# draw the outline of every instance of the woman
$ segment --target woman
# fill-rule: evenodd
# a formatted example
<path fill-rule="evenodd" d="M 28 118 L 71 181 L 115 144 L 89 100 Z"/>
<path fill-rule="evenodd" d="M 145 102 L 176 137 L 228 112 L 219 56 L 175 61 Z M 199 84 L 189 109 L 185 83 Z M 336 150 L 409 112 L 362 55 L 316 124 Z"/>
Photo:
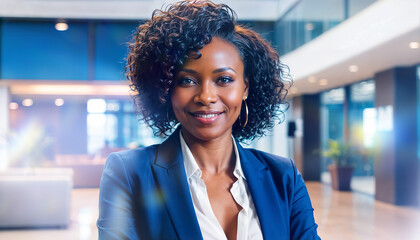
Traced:
<path fill-rule="evenodd" d="M 279 62 L 277 53 L 255 32 L 237 25 L 233 11 L 227 6 L 206 1 L 193 3 L 184 1 L 170 6 L 164 11 L 155 11 L 151 19 L 139 27 L 130 49 L 127 66 L 129 79 L 135 92 L 135 101 L 143 119 L 159 135 L 171 135 L 163 144 L 111 154 L 107 160 L 100 187 L 100 215 L 97 223 L 100 239 L 318 239 L 312 208 L 305 185 L 293 161 L 251 149 L 244 149 L 238 144 L 238 140 L 251 140 L 264 134 L 264 130 L 272 128 L 276 116 L 283 113 L 280 108 L 285 95 L 285 66 Z"/>

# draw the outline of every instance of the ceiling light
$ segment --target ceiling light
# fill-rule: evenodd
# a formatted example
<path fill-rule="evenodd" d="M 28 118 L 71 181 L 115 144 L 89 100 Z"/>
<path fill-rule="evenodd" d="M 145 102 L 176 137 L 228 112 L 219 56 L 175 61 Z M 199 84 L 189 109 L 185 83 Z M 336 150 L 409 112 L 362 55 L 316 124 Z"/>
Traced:
<path fill-rule="evenodd" d="M 325 86 L 328 85 L 328 80 L 326 79 L 321 79 L 320 81 L 319 79 L 319 83 L 321 86 Z"/>
<path fill-rule="evenodd" d="M 26 99 L 22 100 L 22 105 L 26 107 L 29 107 L 33 105 L 33 100 L 31 99 Z"/>
<path fill-rule="evenodd" d="M 314 24 L 310 22 L 309 22 L 305 24 L 305 29 L 309 31 L 315 30 L 314 29 Z"/>
<path fill-rule="evenodd" d="M 311 77 L 307 77 L 309 78 L 307 79 L 309 83 L 316 83 L 317 81 L 316 77 L 314 76 L 309 76 Z"/>
<path fill-rule="evenodd" d="M 64 31 L 68 30 L 68 24 L 64 22 L 57 22 L 55 25 L 55 29 L 58 31 Z"/>
<path fill-rule="evenodd" d="M 357 72 L 359 69 L 360 68 L 356 65 L 350 65 L 348 69 L 350 72 Z"/>
<path fill-rule="evenodd" d="M 55 101 L 55 105 L 58 106 L 63 106 L 64 104 L 64 100 L 61 98 L 57 98 Z"/>
<path fill-rule="evenodd" d="M 290 93 L 292 94 L 296 94 L 298 91 L 299 90 L 295 87 L 291 87 L 290 89 Z"/>
<path fill-rule="evenodd" d="M 9 108 L 10 110 L 14 110 L 18 109 L 19 106 L 18 103 L 14 102 L 10 102 L 9 104 Z"/>
<path fill-rule="evenodd" d="M 420 48 L 420 42 L 416 41 L 411 42 L 409 43 L 409 47 L 413 49 L 417 49 Z"/>

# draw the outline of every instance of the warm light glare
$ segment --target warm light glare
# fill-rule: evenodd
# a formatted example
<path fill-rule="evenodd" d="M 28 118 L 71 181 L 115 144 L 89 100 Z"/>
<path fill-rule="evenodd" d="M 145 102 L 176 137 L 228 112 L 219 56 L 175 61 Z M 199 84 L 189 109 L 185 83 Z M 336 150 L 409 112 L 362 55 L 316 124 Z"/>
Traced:
<path fill-rule="evenodd" d="M 65 85 L 19 85 L 11 86 L 11 94 L 30 94 L 53 95 L 114 95 L 129 95 L 129 87 L 126 85 Z"/>
<path fill-rule="evenodd" d="M 57 31 L 64 31 L 68 30 L 68 24 L 63 22 L 59 22 L 55 24 L 55 27 Z"/>
<path fill-rule="evenodd" d="M 311 76 L 308 78 L 308 82 L 311 83 L 316 83 L 317 81 L 316 77 L 315 76 Z"/>
<path fill-rule="evenodd" d="M 58 106 L 63 106 L 64 104 L 64 100 L 65 99 L 59 98 L 55 100 L 55 105 Z"/>
<path fill-rule="evenodd" d="M 326 79 L 321 79 L 320 81 L 319 79 L 319 83 L 321 86 L 325 86 L 328 85 L 328 80 Z"/>
<path fill-rule="evenodd" d="M 290 93 L 292 94 L 296 94 L 298 91 L 299 90 L 295 87 L 291 87 L 290 89 Z"/>
<path fill-rule="evenodd" d="M 18 103 L 14 102 L 10 102 L 12 103 L 9 103 L 9 108 L 10 110 L 14 110 L 18 109 L 19 106 Z"/>
<path fill-rule="evenodd" d="M 22 105 L 26 107 L 29 107 L 33 105 L 33 100 L 31 99 L 25 99 L 22 101 Z"/>
<path fill-rule="evenodd" d="M 359 69 L 357 65 L 350 65 L 348 69 L 350 72 L 357 72 Z"/>
<path fill-rule="evenodd" d="M 409 43 L 409 47 L 413 49 L 419 49 L 420 47 L 420 42 L 416 41 L 411 42 Z"/>

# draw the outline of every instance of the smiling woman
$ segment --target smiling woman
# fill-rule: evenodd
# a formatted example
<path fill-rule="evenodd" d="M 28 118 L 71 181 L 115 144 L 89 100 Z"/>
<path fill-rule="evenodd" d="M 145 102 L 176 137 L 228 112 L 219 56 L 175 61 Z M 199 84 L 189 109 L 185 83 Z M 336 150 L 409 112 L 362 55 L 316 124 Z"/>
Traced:
<path fill-rule="evenodd" d="M 278 54 L 256 33 L 237 24 L 234 13 L 228 6 L 207 1 L 182 1 L 169 6 L 164 11 L 156 10 L 151 19 L 140 25 L 130 47 L 127 68 L 127 76 L 135 93 L 134 100 L 143 120 L 154 129 L 156 135 L 170 135 L 165 143 L 111 154 L 107 161 L 100 186 L 100 215 L 97 223 L 100 239 L 318 239 L 311 203 L 304 183 L 292 160 L 251 149 L 243 149 L 238 141 L 250 140 L 263 135 L 283 113 L 281 109 L 289 81 L 287 67 L 280 62 Z"/>
<path fill-rule="evenodd" d="M 184 129 L 183 133 L 184 138 L 197 138 L 193 140 L 213 140 L 217 141 L 223 139 L 231 141 L 230 136 L 232 132 L 232 127 L 238 118 L 240 111 L 242 102 L 247 98 L 248 92 L 248 82 L 244 77 L 244 67 L 239 53 L 234 46 L 225 40 L 215 36 L 210 43 L 203 47 L 200 51 L 201 57 L 197 59 L 193 58 L 188 59 L 184 66 L 180 69 L 175 78 L 175 84 L 171 99 L 173 109 L 176 119 L 180 122 Z"/>

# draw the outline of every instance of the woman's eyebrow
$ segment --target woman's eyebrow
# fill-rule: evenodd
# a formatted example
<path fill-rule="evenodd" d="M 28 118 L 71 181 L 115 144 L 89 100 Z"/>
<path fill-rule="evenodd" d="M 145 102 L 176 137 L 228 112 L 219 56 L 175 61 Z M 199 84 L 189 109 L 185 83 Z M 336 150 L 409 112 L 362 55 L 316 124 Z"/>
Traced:
<path fill-rule="evenodd" d="M 218 73 L 226 71 L 233 71 L 235 74 L 236 72 L 233 68 L 229 67 L 224 67 L 222 68 L 216 69 L 211 73 Z M 180 72 L 186 72 L 192 74 L 197 74 L 197 72 L 191 69 L 184 69 L 186 68 L 182 69 L 181 68 Z"/>
<path fill-rule="evenodd" d="M 217 73 L 226 71 L 230 71 L 229 70 L 234 72 L 235 73 L 237 72 L 233 69 L 229 67 L 223 67 L 225 68 L 220 68 L 213 71 L 213 73 Z"/>
<path fill-rule="evenodd" d="M 197 72 L 193 70 L 189 69 L 181 69 L 180 72 L 186 72 L 192 74 L 197 74 Z"/>

